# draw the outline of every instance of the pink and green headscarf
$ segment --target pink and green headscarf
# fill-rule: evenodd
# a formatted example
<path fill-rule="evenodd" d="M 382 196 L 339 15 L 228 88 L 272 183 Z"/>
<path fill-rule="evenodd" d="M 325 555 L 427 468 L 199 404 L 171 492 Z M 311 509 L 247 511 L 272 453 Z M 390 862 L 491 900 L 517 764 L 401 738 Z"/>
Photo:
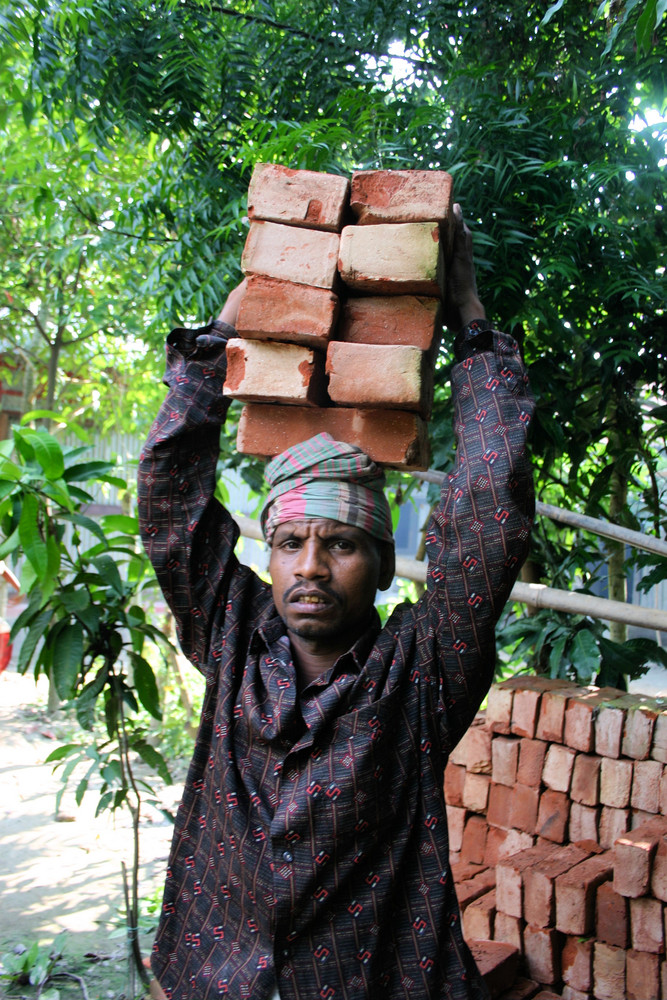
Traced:
<path fill-rule="evenodd" d="M 384 491 L 385 477 L 381 469 L 359 448 L 336 440 L 329 433 L 321 433 L 284 451 L 267 465 L 265 475 L 270 491 L 261 516 L 261 523 L 265 538 L 269 544 L 278 525 L 287 521 L 320 518 L 327 518 L 360 528 L 379 540 L 393 542 L 391 514 Z"/>

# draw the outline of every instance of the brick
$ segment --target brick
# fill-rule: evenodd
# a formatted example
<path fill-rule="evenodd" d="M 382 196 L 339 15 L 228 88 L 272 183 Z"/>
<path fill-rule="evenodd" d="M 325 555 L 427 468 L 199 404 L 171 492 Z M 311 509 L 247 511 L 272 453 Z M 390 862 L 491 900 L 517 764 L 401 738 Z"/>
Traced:
<path fill-rule="evenodd" d="M 376 409 L 403 409 L 418 413 L 426 420 L 430 415 L 433 399 L 433 371 L 428 355 L 417 348 L 409 346 L 393 346 L 331 342 L 327 348 L 326 369 L 330 399 L 337 405 Z M 382 378 L 378 378 L 378 372 L 382 372 Z"/>
<path fill-rule="evenodd" d="M 556 878 L 555 887 L 556 909 L 556 928 L 567 935 L 587 935 L 592 933 L 595 921 L 596 888 L 603 882 L 610 880 L 613 876 L 613 859 L 611 851 L 587 859 L 574 866 L 570 871 Z"/>
<path fill-rule="evenodd" d="M 601 846 L 605 848 L 611 848 L 618 838 L 622 836 L 628 831 L 630 819 L 629 810 L 625 809 L 617 809 L 605 806 L 601 811 L 599 825 L 599 841 Z"/>
<path fill-rule="evenodd" d="M 541 990 L 535 995 L 534 1000 L 562 1000 L 562 995 L 560 992 L 556 993 L 550 990 Z"/>
<path fill-rule="evenodd" d="M 658 955 L 631 950 L 626 954 L 626 1000 L 656 1000 L 660 995 L 660 960 Z"/>
<path fill-rule="evenodd" d="M 573 988 L 566 984 L 563 987 L 561 994 L 561 1000 L 594 1000 L 593 994 L 587 991 L 580 991 Z"/>
<path fill-rule="evenodd" d="M 455 864 L 451 863 L 451 869 L 452 877 L 456 885 L 473 878 L 486 870 L 486 866 L 469 862 L 460 861 Z"/>
<path fill-rule="evenodd" d="M 634 764 L 629 760 L 605 757 L 601 759 L 600 778 L 600 803 L 616 808 L 626 808 L 630 802 Z"/>
<path fill-rule="evenodd" d="M 540 845 L 519 852 L 500 861 L 496 868 L 496 897 L 498 910 L 515 917 L 521 918 L 523 914 L 523 904 L 522 900 L 523 886 L 523 873 L 529 868 L 537 863 L 543 858 L 552 853 L 554 849 L 552 845 Z"/>
<path fill-rule="evenodd" d="M 527 834 L 535 834 L 540 798 L 539 788 L 532 788 L 526 785 L 516 783 L 514 787 L 510 811 L 510 820 L 511 826 Z"/>
<path fill-rule="evenodd" d="M 454 763 L 450 757 L 446 766 L 444 783 L 445 799 L 448 805 L 460 807 L 463 806 L 463 789 L 466 770 L 464 766 Z"/>
<path fill-rule="evenodd" d="M 251 223 L 242 256 L 241 265 L 245 276 L 258 275 L 332 290 L 337 280 L 337 265 L 340 239 L 337 234 L 282 225 L 270 222 L 255 221 Z"/>
<path fill-rule="evenodd" d="M 480 774 L 467 770 L 465 778 L 463 792 L 463 803 L 464 807 L 472 812 L 486 814 L 489 797 L 490 776 L 486 774 Z"/>
<path fill-rule="evenodd" d="M 500 1000 L 534 1000 L 540 989 L 539 984 L 523 977 L 519 977 L 515 981 L 510 989 L 501 995 Z"/>
<path fill-rule="evenodd" d="M 591 840 L 598 841 L 599 835 L 599 821 L 600 809 L 582 805 L 576 802 L 572 802 L 570 809 L 569 819 L 568 836 L 571 841 Z"/>
<path fill-rule="evenodd" d="M 348 299 L 343 306 L 336 339 L 353 344 L 397 345 L 413 346 L 429 353 L 433 356 L 437 353 L 441 337 L 441 304 L 439 298 L 407 295 L 403 296 L 368 296 Z"/>
<path fill-rule="evenodd" d="M 513 738 L 498 736 L 492 740 L 491 748 L 492 754 L 492 780 L 496 783 L 511 787 L 515 784 L 517 776 L 520 740 Z"/>
<path fill-rule="evenodd" d="M 477 874 L 456 884 L 456 891 L 460 909 L 463 912 L 471 903 L 495 888 L 495 872 L 491 869 L 484 869 Z"/>
<path fill-rule="evenodd" d="M 575 758 L 575 751 L 565 746 L 553 744 L 548 747 L 542 773 L 542 781 L 549 788 L 555 791 L 568 792 Z"/>
<path fill-rule="evenodd" d="M 490 689 L 487 700 L 486 719 L 489 730 L 493 733 L 508 735 L 511 730 L 511 723 L 514 688 L 494 684 Z"/>
<path fill-rule="evenodd" d="M 512 826 L 511 816 L 514 794 L 514 790 L 504 785 L 492 783 L 489 792 L 489 798 L 487 814 L 487 820 L 490 826 L 500 827 L 505 830 L 509 830 Z"/>
<path fill-rule="evenodd" d="M 624 949 L 628 947 L 630 925 L 628 900 L 615 891 L 612 882 L 604 882 L 597 887 L 596 902 L 595 936 L 598 940 L 615 947 Z"/>
<path fill-rule="evenodd" d="M 538 816 L 535 831 L 539 836 L 560 844 L 565 842 L 568 825 L 570 806 L 570 801 L 566 793 L 548 789 L 540 795 Z"/>
<path fill-rule="evenodd" d="M 519 762 L 517 772 L 517 782 L 533 787 L 539 787 L 548 745 L 542 741 L 526 738 L 521 740 L 519 752 Z"/>
<path fill-rule="evenodd" d="M 341 408 L 310 408 L 261 404 L 246 404 L 240 416 L 236 448 L 241 453 L 267 457 L 273 456 L 315 434 L 326 431 L 335 438 L 360 447 L 378 464 L 393 467 L 423 469 L 428 467 L 428 445 L 426 425 L 417 415 L 402 411 L 378 411 Z"/>
<path fill-rule="evenodd" d="M 396 170 L 355 171 L 352 175 L 350 194 L 350 208 L 359 225 L 369 224 L 423 222 L 431 221 L 448 222 L 451 216 L 452 192 L 452 176 L 444 171 Z"/>
<path fill-rule="evenodd" d="M 659 900 L 646 896 L 630 899 L 630 913 L 631 945 L 633 949 L 658 954 L 664 952 L 664 927 L 663 904 Z"/>
<path fill-rule="evenodd" d="M 500 860 L 508 856 L 511 852 L 511 848 L 508 844 L 509 836 L 509 831 L 489 825 L 485 849 L 484 860 L 485 864 L 495 867 Z"/>
<path fill-rule="evenodd" d="M 591 991 L 593 984 L 593 939 L 573 936 L 565 936 L 561 956 L 561 969 L 563 982 L 581 992 Z"/>
<path fill-rule="evenodd" d="M 513 916 L 505 913 L 497 909 L 496 914 L 494 928 L 494 936 L 495 940 L 510 944 L 517 948 L 519 951 L 523 951 L 523 929 L 524 923 L 522 919 Z"/>
<path fill-rule="evenodd" d="M 465 825 L 468 815 L 465 809 L 447 804 L 446 808 L 450 851 L 455 852 L 460 852 L 463 840 L 463 836 Z"/>
<path fill-rule="evenodd" d="M 249 219 L 263 220 L 295 226 L 339 232 L 342 227 L 344 214 L 349 201 L 350 183 L 345 176 L 302 170 L 297 170 L 271 163 L 258 163 L 255 167 L 249 184 L 247 213 Z"/>
<path fill-rule="evenodd" d="M 667 902 L 667 837 L 663 836 L 659 839 L 653 859 L 651 870 L 651 879 L 650 886 L 652 895 L 663 902 Z"/>
<path fill-rule="evenodd" d="M 580 753 L 575 758 L 570 789 L 570 796 L 574 801 L 583 805 L 592 807 L 599 805 L 599 782 L 602 759 L 598 756 L 593 756 Z"/>
<path fill-rule="evenodd" d="M 533 739 L 535 734 L 542 692 L 538 689 L 529 688 L 515 691 L 513 702 L 511 729 L 512 734 L 526 738 Z"/>
<path fill-rule="evenodd" d="M 555 913 L 555 879 L 589 857 L 589 852 L 572 843 L 559 848 L 554 847 L 551 853 L 523 872 L 524 901 L 523 908 L 523 916 L 527 923 L 535 927 L 544 927 L 553 926 Z"/>
<path fill-rule="evenodd" d="M 566 708 L 563 738 L 564 743 L 576 750 L 586 753 L 591 753 L 595 751 L 595 720 L 599 706 L 607 701 L 614 689 L 589 687 L 581 690 L 579 695 L 570 699 Z"/>
<path fill-rule="evenodd" d="M 467 820 L 465 825 L 461 847 L 461 860 L 472 862 L 479 864 L 483 863 L 488 830 L 488 826 L 484 817 L 477 815 L 471 815 Z"/>
<path fill-rule="evenodd" d="M 667 763 L 667 711 L 661 711 L 656 718 L 653 735 L 653 741 L 651 751 L 651 758 L 664 764 Z"/>
<path fill-rule="evenodd" d="M 596 1000 L 620 1000 L 625 997 L 625 974 L 626 954 L 624 950 L 597 941 L 594 945 L 593 968 L 594 994 Z"/>
<path fill-rule="evenodd" d="M 510 856 L 519 852 L 535 846 L 536 841 L 535 837 L 531 835 L 513 828 L 507 831 L 508 834 L 503 846 L 503 852 L 504 856 Z"/>
<path fill-rule="evenodd" d="M 335 330 L 339 308 L 339 298 L 329 290 L 255 275 L 248 278 L 246 291 L 241 301 L 236 326 L 237 334 L 244 339 L 273 340 L 294 343 L 324 351 Z"/>
<path fill-rule="evenodd" d="M 463 934 L 466 940 L 494 940 L 494 924 L 496 909 L 495 890 L 491 889 L 468 904 L 462 915 Z"/>
<path fill-rule="evenodd" d="M 633 830 L 642 826 L 646 823 L 656 819 L 656 814 L 640 810 L 630 810 L 631 815 L 630 828 Z"/>
<path fill-rule="evenodd" d="M 665 822 L 661 819 L 655 818 L 653 822 L 647 823 L 619 837 L 614 844 L 613 850 L 614 860 L 614 889 L 621 895 L 628 897 L 637 897 L 645 895 L 649 889 L 652 863 L 658 844 L 665 830 Z"/>
<path fill-rule="evenodd" d="M 562 743 L 564 730 L 565 712 L 569 698 L 578 695 L 581 689 L 575 686 L 568 686 L 549 691 L 545 691 L 541 700 L 539 716 L 536 731 L 536 737 L 549 742 Z"/>
<path fill-rule="evenodd" d="M 226 350 L 227 362 L 227 374 L 222 394 L 247 402 L 278 402 L 284 405 L 321 406 L 326 402 L 323 360 L 322 355 L 299 345 L 274 342 L 258 342 L 234 338 L 228 341 Z"/>
<path fill-rule="evenodd" d="M 486 726 L 484 716 L 479 714 L 451 753 L 449 759 L 455 763 L 465 766 L 467 770 L 477 773 L 491 774 L 492 766 L 491 734 Z"/>
<path fill-rule="evenodd" d="M 660 789 L 663 769 L 663 765 L 658 761 L 652 760 L 636 760 L 634 767 L 634 771 L 630 804 L 632 808 L 654 814 L 659 813 L 660 803 Z"/>
<path fill-rule="evenodd" d="M 625 721 L 625 709 L 621 707 L 607 704 L 599 708 L 595 721 L 595 744 L 597 755 L 616 759 L 620 757 L 623 732 Z"/>
<path fill-rule="evenodd" d="M 628 708 L 623 732 L 622 753 L 626 756 L 636 760 L 646 760 L 650 755 L 653 738 L 653 732 L 656 720 L 660 713 L 651 699 L 645 699 Z"/>
<path fill-rule="evenodd" d="M 660 793 L 660 812 L 663 816 L 667 814 L 667 767 L 664 767 L 661 780 Z"/>
<path fill-rule="evenodd" d="M 444 256 L 439 225 L 429 222 L 422 223 L 388 224 L 369 226 L 345 226 L 341 235 L 338 267 L 342 280 L 349 288 L 381 294 L 411 294 L 441 297 L 444 284 Z"/>
<path fill-rule="evenodd" d="M 512 946 L 498 941 L 467 941 L 468 945 L 479 970 L 492 997 L 498 997 L 514 983 L 518 969 L 520 956 L 518 950 Z"/>
<path fill-rule="evenodd" d="M 560 963 L 560 956 L 562 945 L 562 936 L 553 928 L 532 927 L 526 924 L 523 934 L 523 955 L 528 974 L 532 978 L 543 984 L 553 985 L 561 979 Z"/>

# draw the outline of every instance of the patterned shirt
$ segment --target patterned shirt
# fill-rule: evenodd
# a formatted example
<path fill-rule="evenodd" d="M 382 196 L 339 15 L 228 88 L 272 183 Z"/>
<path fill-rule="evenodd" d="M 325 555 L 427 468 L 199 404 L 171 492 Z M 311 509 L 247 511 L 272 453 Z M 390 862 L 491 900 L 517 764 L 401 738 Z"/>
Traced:
<path fill-rule="evenodd" d="M 175 826 L 160 923 L 153 950 L 152 967 L 169 1000 L 226 996 L 268 1000 L 277 986 L 282 1000 L 393 1000 L 486 998 L 487 992 L 462 937 L 461 921 L 450 867 L 443 776 L 447 757 L 470 723 L 493 678 L 494 628 L 526 553 L 534 506 L 532 478 L 524 444 L 533 406 L 516 342 L 494 331 L 490 350 L 472 354 L 452 369 L 458 459 L 427 528 L 427 591 L 417 603 L 399 605 L 383 628 L 375 611 L 365 635 L 324 674 L 299 693 L 286 629 L 275 611 L 270 587 L 233 555 L 239 529 L 214 496 L 220 428 L 228 405 L 223 397 L 225 333 L 216 327 L 172 333 L 167 348 L 167 395 L 142 455 L 139 476 L 139 508 L 144 542 L 175 617 L 182 649 L 205 676 L 206 690 L 197 740 Z"/>

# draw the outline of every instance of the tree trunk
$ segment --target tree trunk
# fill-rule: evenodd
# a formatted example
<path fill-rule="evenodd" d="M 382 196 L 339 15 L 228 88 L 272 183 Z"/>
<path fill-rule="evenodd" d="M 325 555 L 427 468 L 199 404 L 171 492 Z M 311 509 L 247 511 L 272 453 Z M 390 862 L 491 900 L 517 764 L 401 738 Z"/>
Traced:
<path fill-rule="evenodd" d="M 627 602 L 627 580 L 625 570 L 625 550 L 623 544 L 609 540 L 606 544 L 608 576 L 608 595 L 611 600 Z M 613 470 L 610 483 L 611 489 L 610 498 L 609 515 L 612 522 L 617 519 L 623 510 L 627 501 L 627 479 L 616 464 Z M 619 622 L 611 622 L 609 631 L 611 640 L 622 643 L 627 640 L 627 625 Z"/>

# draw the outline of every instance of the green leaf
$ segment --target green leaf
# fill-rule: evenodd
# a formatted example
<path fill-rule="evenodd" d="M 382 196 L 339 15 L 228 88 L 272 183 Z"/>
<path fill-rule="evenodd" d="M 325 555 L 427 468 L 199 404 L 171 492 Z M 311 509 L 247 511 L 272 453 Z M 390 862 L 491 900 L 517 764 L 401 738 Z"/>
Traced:
<path fill-rule="evenodd" d="M 636 29 L 636 40 L 638 49 L 647 54 L 650 50 L 654 32 L 657 26 L 658 21 L 657 14 L 657 0 L 644 0 L 644 7 L 638 19 Z"/>
<path fill-rule="evenodd" d="M 19 652 L 17 664 L 17 671 L 21 674 L 25 673 L 31 662 L 36 649 L 43 638 L 44 638 L 47 627 L 51 620 L 54 611 L 48 606 L 32 623 L 26 636 L 23 638 Z"/>
<path fill-rule="evenodd" d="M 139 527 L 138 518 L 125 515 L 115 515 L 105 515 L 101 518 L 105 531 L 113 531 L 122 532 L 129 535 L 137 535 L 139 531 Z"/>
<path fill-rule="evenodd" d="M 83 628 L 78 621 L 65 624 L 59 631 L 52 644 L 52 673 L 57 692 L 62 699 L 70 699 L 73 695 L 82 665 L 83 655 Z"/>
<path fill-rule="evenodd" d="M 583 629 L 576 633 L 572 646 L 572 652 L 571 656 L 577 672 L 577 679 L 579 683 L 586 684 L 590 683 L 600 666 L 600 652 L 595 638 L 587 630 Z"/>
<path fill-rule="evenodd" d="M 18 526 L 0 545 L 0 559 L 4 559 L 18 548 L 21 543 Z"/>
<path fill-rule="evenodd" d="M 23 499 L 21 514 L 18 527 L 19 536 L 24 553 L 33 568 L 38 579 L 44 579 L 47 572 L 49 559 L 47 547 L 41 533 L 39 522 L 41 508 L 37 497 L 32 494 L 26 494 Z"/>
<path fill-rule="evenodd" d="M 80 744 L 66 744 L 56 748 L 50 753 L 44 761 L 47 763 L 60 761 L 78 751 L 81 749 Z"/>
<path fill-rule="evenodd" d="M 146 764 L 154 770 L 167 785 L 172 785 L 172 780 L 166 762 L 162 756 L 153 746 L 142 739 L 133 742 L 133 748 L 139 755 Z"/>
<path fill-rule="evenodd" d="M 131 659 L 133 667 L 134 683 L 140 702 L 151 715 L 158 720 L 163 719 L 159 700 L 159 692 L 153 671 L 149 663 L 142 657 L 133 652 Z"/>
<path fill-rule="evenodd" d="M 84 796 L 88 788 L 89 783 L 88 778 L 83 778 L 79 783 L 76 789 L 75 794 L 75 799 L 78 807 L 80 806 Z"/>
<path fill-rule="evenodd" d="M 24 428 L 16 432 L 32 446 L 35 458 L 47 478 L 53 480 L 61 479 L 64 472 L 64 456 L 58 443 L 46 430 L 35 430 L 31 428 Z"/>
<path fill-rule="evenodd" d="M 63 474 L 63 478 L 68 482 L 85 482 L 99 477 L 111 473 L 115 466 L 109 462 L 96 460 L 84 463 L 80 463 L 67 467 Z"/>
<path fill-rule="evenodd" d="M 93 559 L 93 563 L 103 581 L 115 591 L 120 596 L 124 594 L 123 584 L 116 564 L 112 557 L 108 555 L 100 555 Z"/>

